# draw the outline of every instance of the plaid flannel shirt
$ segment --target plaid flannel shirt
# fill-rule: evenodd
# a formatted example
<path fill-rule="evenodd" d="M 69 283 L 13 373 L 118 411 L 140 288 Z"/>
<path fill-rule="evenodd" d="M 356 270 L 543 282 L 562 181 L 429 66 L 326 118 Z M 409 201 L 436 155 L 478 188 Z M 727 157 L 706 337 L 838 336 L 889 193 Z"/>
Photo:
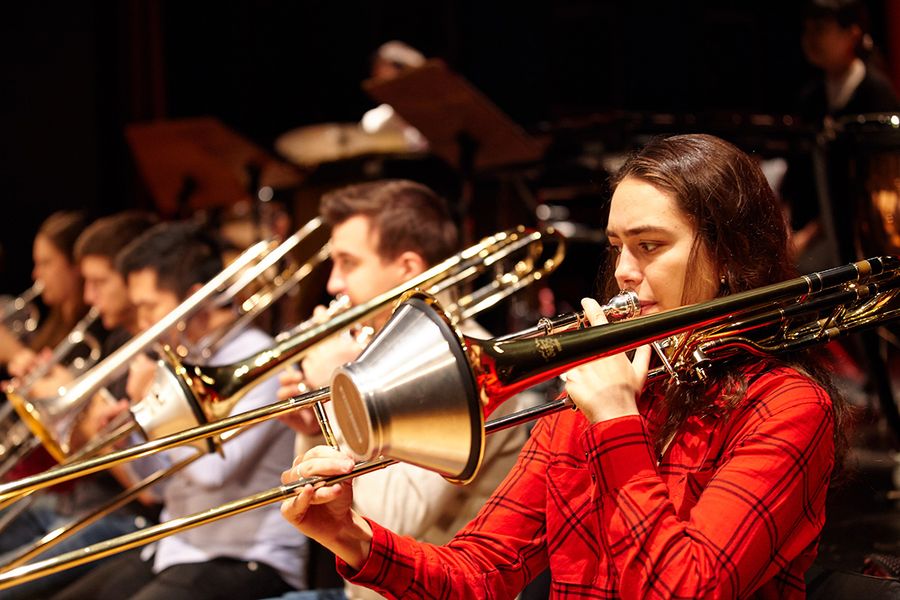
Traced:
<path fill-rule="evenodd" d="M 743 402 L 723 417 L 688 418 L 661 458 L 655 455 L 651 434 L 663 419 L 658 396 L 646 389 L 639 404 L 641 416 L 627 416 L 591 425 L 580 412 L 566 411 L 539 420 L 513 469 L 476 518 L 446 546 L 436 547 L 396 535 L 372 522 L 374 537 L 369 558 L 358 573 L 338 559 L 338 570 L 347 578 L 395 598 L 513 598 L 533 576 L 550 566 L 552 598 L 805 598 L 804 573 L 812 563 L 825 516 L 825 499 L 834 459 L 833 410 L 830 397 L 813 382 L 793 369 L 761 363 L 744 369 L 749 386 Z"/>

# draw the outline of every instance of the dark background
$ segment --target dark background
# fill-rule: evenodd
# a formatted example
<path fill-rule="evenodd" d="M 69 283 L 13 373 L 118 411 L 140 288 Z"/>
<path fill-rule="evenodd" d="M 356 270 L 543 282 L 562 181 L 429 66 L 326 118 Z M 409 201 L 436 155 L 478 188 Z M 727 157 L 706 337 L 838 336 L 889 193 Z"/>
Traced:
<path fill-rule="evenodd" d="M 441 57 L 527 130 L 556 135 L 591 129 L 584 124 L 615 123 L 618 115 L 790 113 L 802 83 L 813 75 L 799 50 L 800 2 L 773 0 L 718 2 L 629 2 L 565 0 L 551 2 L 278 0 L 202 2 L 136 0 L 79 2 L 38 1 L 7 3 L 2 10 L 2 131 L 0 151 L 4 219 L 0 227 L 0 293 L 19 293 L 30 284 L 30 243 L 40 222 L 55 209 L 81 207 L 98 216 L 128 207 L 153 205 L 137 176 L 123 133 L 124 124 L 154 119 L 212 115 L 257 144 L 269 149 L 277 135 L 299 126 L 330 121 L 353 121 L 374 104 L 359 87 L 368 72 L 368 57 L 384 40 L 403 39 L 430 57 Z M 888 0 L 870 1 L 876 46 L 886 48 Z M 505 209 L 483 196 L 479 200 L 488 213 Z"/>

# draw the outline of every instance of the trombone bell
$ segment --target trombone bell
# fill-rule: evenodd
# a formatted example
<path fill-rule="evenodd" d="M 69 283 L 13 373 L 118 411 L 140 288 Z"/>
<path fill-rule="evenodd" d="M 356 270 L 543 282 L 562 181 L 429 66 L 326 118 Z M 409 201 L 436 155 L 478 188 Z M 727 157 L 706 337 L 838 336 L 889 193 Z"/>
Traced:
<path fill-rule="evenodd" d="M 207 420 L 201 407 L 196 404 L 194 394 L 185 392 L 186 382 L 178 375 L 177 368 L 168 368 L 166 362 L 160 358 L 157 362 L 157 368 L 149 388 L 140 401 L 132 405 L 130 409 L 133 417 L 146 440 L 153 440 L 204 424 Z M 218 437 L 192 442 L 201 452 L 211 452 L 219 450 Z"/>
<path fill-rule="evenodd" d="M 461 344 L 461 337 L 446 318 L 443 310 L 428 310 L 428 306 L 437 302 L 423 294 L 412 293 L 409 300 L 400 304 L 386 326 L 355 362 L 340 367 L 333 376 L 331 391 L 336 418 L 351 450 L 365 461 L 379 456 L 413 464 L 434 471 L 457 483 L 466 483 L 475 477 L 483 459 L 484 443 L 484 420 L 478 393 Z"/>
<path fill-rule="evenodd" d="M 53 458 L 58 462 L 63 462 L 72 451 L 72 439 L 78 420 L 79 412 L 71 410 L 71 403 L 67 402 L 65 396 L 59 396 L 43 399 L 33 402 L 25 395 L 14 389 L 9 389 L 6 394 L 8 400 L 21 419 L 41 442 Z"/>

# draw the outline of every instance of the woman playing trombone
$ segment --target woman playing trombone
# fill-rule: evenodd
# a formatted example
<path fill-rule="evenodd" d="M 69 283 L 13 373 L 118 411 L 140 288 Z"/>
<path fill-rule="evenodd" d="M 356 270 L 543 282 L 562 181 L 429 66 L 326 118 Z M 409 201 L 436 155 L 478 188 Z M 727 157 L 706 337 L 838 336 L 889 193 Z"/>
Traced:
<path fill-rule="evenodd" d="M 566 390 L 579 410 L 560 412 L 538 421 L 514 468 L 476 518 L 442 548 L 402 538 L 351 511 L 352 485 L 344 483 L 314 489 L 310 486 L 282 504 L 282 514 L 300 530 L 335 552 L 342 576 L 392 597 L 514 597 L 532 577 L 549 567 L 554 598 L 652 597 L 804 597 L 804 573 L 813 561 L 825 515 L 825 496 L 836 460 L 844 446 L 842 426 L 846 409 L 810 356 L 737 360 L 716 366 L 701 384 L 646 379 L 652 356 L 645 346 L 630 359 L 620 354 L 585 364 L 568 372 Z M 794 275 L 787 249 L 787 232 L 779 206 L 755 162 L 731 144 L 710 136 L 690 135 L 654 140 L 629 160 L 615 177 L 607 231 L 611 248 L 609 286 L 636 291 L 644 316 L 785 280 Z M 351 471 L 351 456 L 320 446 L 300 456 L 282 478 L 285 483 L 313 475 L 335 475 Z M 582 306 L 593 325 L 605 323 L 597 301 L 585 299 Z"/>
<path fill-rule="evenodd" d="M 57 346 L 88 310 L 82 299 L 82 280 L 78 265 L 74 257 L 74 245 L 79 235 L 88 223 L 82 211 L 60 211 L 50 215 L 40 226 L 33 243 L 33 279 L 41 290 L 41 299 L 49 310 L 47 315 L 28 340 L 21 340 L 4 325 L 0 324 L 0 364 L 6 365 L 9 374 L 13 376 L 24 376 L 38 361 L 38 351 Z"/>

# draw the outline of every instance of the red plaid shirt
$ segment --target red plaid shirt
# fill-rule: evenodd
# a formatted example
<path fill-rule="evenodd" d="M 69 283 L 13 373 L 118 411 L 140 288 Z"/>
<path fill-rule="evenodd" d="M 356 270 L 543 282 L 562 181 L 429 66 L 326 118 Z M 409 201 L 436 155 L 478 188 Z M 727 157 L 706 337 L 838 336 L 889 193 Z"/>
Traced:
<path fill-rule="evenodd" d="M 445 547 L 436 547 L 398 536 L 373 523 L 374 537 L 369 558 L 358 573 L 338 560 L 341 575 L 395 598 L 513 598 L 530 579 L 550 565 L 553 598 L 696 598 L 717 597 L 804 598 L 804 574 L 813 561 L 825 514 L 825 498 L 833 463 L 833 412 L 830 397 L 818 386 L 794 370 L 769 364 L 747 369 L 748 391 L 743 402 L 724 417 L 688 418 L 658 463 L 650 435 L 661 424 L 660 403 L 646 391 L 640 404 L 642 416 L 628 416 L 590 425 L 580 412 L 564 411 L 538 421 L 514 468 L 476 518 Z"/>

